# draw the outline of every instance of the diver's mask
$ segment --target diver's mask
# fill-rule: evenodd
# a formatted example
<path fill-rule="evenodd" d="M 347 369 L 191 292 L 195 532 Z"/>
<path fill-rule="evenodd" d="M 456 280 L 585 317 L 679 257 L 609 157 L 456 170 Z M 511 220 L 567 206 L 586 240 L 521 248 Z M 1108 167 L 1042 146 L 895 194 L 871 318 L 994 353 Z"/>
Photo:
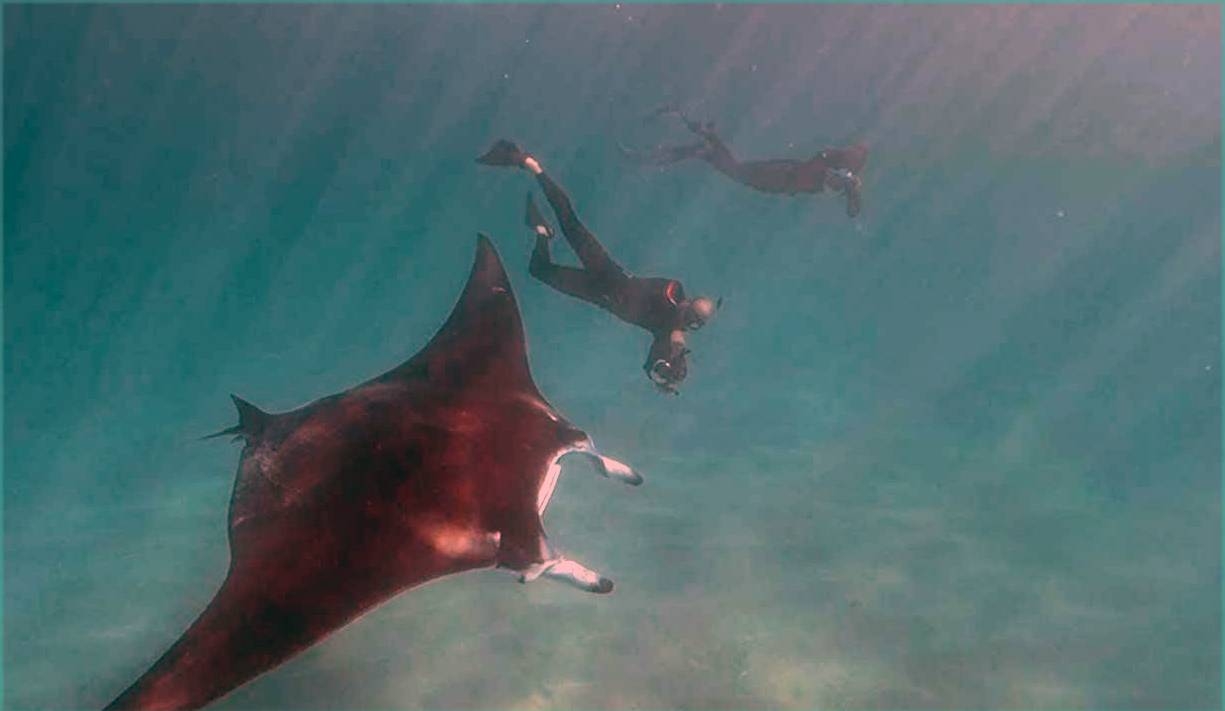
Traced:
<path fill-rule="evenodd" d="M 673 379 L 667 374 L 671 369 L 671 365 L 666 361 L 661 359 L 656 361 L 648 371 L 648 377 L 660 392 L 671 394 L 680 394 Z"/>
<path fill-rule="evenodd" d="M 703 318 L 691 309 L 686 315 L 685 325 L 685 329 L 689 331 L 696 331 L 701 329 L 706 323 L 706 319 Z"/>
<path fill-rule="evenodd" d="M 662 391 L 678 395 L 677 385 L 684 380 L 687 374 L 687 368 L 684 359 L 689 351 L 684 349 L 671 361 L 660 359 L 654 361 L 648 371 L 648 378 Z"/>
<path fill-rule="evenodd" d="M 858 188 L 860 184 L 860 178 L 848 169 L 831 169 L 828 174 L 827 183 L 836 190 L 844 192 L 854 188 Z"/>
<path fill-rule="evenodd" d="M 653 363 L 648 372 L 648 376 L 656 385 L 665 385 L 669 383 L 670 379 L 667 374 L 671 370 L 671 366 L 666 360 L 658 359 Z"/>

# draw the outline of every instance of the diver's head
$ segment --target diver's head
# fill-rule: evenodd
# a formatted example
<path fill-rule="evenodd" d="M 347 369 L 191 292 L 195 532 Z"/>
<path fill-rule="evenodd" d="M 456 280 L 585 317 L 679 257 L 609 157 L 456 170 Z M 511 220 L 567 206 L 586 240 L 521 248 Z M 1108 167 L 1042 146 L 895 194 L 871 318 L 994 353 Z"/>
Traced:
<path fill-rule="evenodd" d="M 686 330 L 698 330 L 712 318 L 721 306 L 722 298 L 715 300 L 705 296 L 701 296 L 688 301 L 685 306 L 683 315 Z"/>
<path fill-rule="evenodd" d="M 826 184 L 832 189 L 838 192 L 848 193 L 852 191 L 858 191 L 862 185 L 862 181 L 860 177 L 851 170 L 843 168 L 829 169 L 826 174 Z"/>

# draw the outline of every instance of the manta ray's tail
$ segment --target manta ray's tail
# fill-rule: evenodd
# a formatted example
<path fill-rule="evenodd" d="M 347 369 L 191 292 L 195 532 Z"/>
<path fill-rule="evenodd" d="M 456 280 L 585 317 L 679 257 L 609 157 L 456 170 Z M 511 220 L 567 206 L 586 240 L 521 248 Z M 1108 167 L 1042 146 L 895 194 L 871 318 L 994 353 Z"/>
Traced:
<path fill-rule="evenodd" d="M 238 412 L 239 420 L 238 424 L 220 431 L 203 437 L 202 439 L 209 439 L 231 435 L 238 437 L 254 438 L 261 435 L 272 415 L 261 410 L 257 407 L 235 395 L 230 394 Z"/>

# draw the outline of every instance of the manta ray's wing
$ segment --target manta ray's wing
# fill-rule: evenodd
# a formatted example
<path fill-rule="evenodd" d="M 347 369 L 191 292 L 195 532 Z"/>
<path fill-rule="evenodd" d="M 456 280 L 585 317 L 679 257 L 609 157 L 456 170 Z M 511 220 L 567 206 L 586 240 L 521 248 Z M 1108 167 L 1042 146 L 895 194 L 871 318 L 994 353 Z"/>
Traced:
<path fill-rule="evenodd" d="M 382 451 L 389 438 L 417 455 L 454 434 L 455 426 L 487 424 L 500 401 L 518 401 L 542 413 L 546 439 L 556 430 L 564 430 L 567 441 L 586 437 L 563 420 L 539 392 L 531 375 L 522 318 L 503 265 L 489 238 L 481 233 L 469 278 L 449 317 L 427 345 L 401 365 L 346 392 L 324 398 L 297 410 L 280 414 L 265 413 L 236 397 L 240 422 L 234 430 L 248 442 L 236 481 L 230 514 L 232 550 L 237 554 L 243 546 L 235 531 L 273 517 L 282 508 L 309 495 L 337 470 L 358 467 L 370 450 Z M 481 411 L 486 423 L 470 422 Z M 329 458 L 331 466 L 321 466 Z"/>
<path fill-rule="evenodd" d="M 474 389 L 491 386 L 520 388 L 540 396 L 530 373 L 525 335 L 521 315 L 503 265 L 488 237 L 482 234 L 478 238 L 477 253 L 465 288 L 448 319 L 427 345 L 404 363 L 376 380 L 383 381 L 405 378 L 427 377 L 435 387 Z"/>
<path fill-rule="evenodd" d="M 267 414 L 238 400 L 241 420 L 236 432 L 246 440 L 230 507 L 231 568 L 217 596 L 177 643 L 108 708 L 182 709 L 200 707 L 299 652 L 399 592 L 437 577 L 498 563 L 509 553 L 517 564 L 539 562 L 545 550 L 539 519 L 540 491 L 558 454 L 588 439 L 543 401 L 530 375 L 520 314 L 502 264 L 488 239 L 481 236 L 470 278 L 449 319 L 426 347 L 401 366 L 359 386 L 289 413 Z"/>
<path fill-rule="evenodd" d="M 445 549 L 418 536 L 364 546 L 347 560 L 350 553 L 342 546 L 302 540 L 299 552 L 277 559 L 253 559 L 232 565 L 227 578 L 203 613 L 152 667 L 105 708 L 110 709 L 192 709 L 202 707 L 310 647 L 406 587 L 405 576 L 387 575 L 387 561 L 374 559 L 369 552 L 382 548 L 394 551 L 394 560 L 419 582 L 488 565 L 496 546 L 496 538 L 478 540 L 457 527 L 456 543 Z"/>

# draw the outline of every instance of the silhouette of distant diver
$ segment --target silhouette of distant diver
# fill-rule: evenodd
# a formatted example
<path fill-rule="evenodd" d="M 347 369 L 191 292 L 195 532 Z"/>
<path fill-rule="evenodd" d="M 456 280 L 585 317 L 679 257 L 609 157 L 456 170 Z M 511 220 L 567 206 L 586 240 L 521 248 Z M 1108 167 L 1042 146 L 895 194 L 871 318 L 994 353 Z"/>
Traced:
<path fill-rule="evenodd" d="M 703 160 L 720 172 L 739 183 L 765 193 L 792 195 L 821 193 L 826 189 L 846 196 L 846 213 L 853 218 L 859 214 L 862 206 L 862 174 L 868 158 L 868 146 L 864 141 L 840 148 L 828 148 L 807 159 L 776 159 L 739 161 L 716 133 L 712 122 L 699 123 L 690 119 L 678 109 L 664 106 L 653 115 L 674 115 L 680 118 L 689 130 L 701 138 L 701 142 L 675 146 L 658 146 L 650 149 L 634 150 L 619 144 L 622 154 L 643 165 L 663 166 L 691 159 Z"/>

